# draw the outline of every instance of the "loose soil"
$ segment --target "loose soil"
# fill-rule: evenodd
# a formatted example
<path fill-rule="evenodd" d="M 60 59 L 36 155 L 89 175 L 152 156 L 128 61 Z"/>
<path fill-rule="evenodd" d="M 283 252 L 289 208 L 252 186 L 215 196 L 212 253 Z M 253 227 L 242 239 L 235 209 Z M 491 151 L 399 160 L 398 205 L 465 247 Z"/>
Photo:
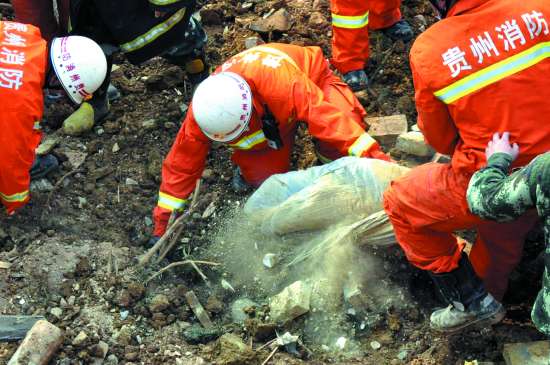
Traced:
<path fill-rule="evenodd" d="M 141 270 L 136 267 L 136 257 L 144 253 L 152 230 L 151 211 L 156 202 L 162 160 L 174 140 L 191 95 L 190 86 L 181 72 L 158 58 L 135 67 L 119 56 L 112 80 L 123 96 L 112 104 L 110 114 L 88 134 L 79 138 L 63 136 L 58 130 L 60 122 L 73 111 L 64 100 L 49 106 L 45 114 L 45 134 L 59 136 L 59 144 L 52 151 L 62 162 L 62 169 L 47 178 L 55 187 L 53 191 L 34 191 L 31 203 L 14 217 L 0 217 L 0 260 L 11 262 L 11 269 L 0 269 L 0 314 L 41 314 L 65 331 L 65 342 L 50 364 L 90 364 L 98 342 L 103 341 L 109 345 L 110 364 L 151 364 L 260 364 L 270 354 L 267 348 L 239 358 L 216 340 L 197 345 L 185 340 L 183 333 L 198 324 L 184 298 L 188 289 L 195 292 L 222 333 L 234 333 L 256 349 L 274 336 L 272 329 L 261 335 L 257 330 L 265 315 L 268 297 L 253 289 L 256 283 L 234 285 L 235 292 L 222 288 L 221 279 L 231 283 L 234 274 L 223 266 L 224 254 L 214 255 L 209 248 L 226 217 L 245 201 L 247 194 L 235 194 L 231 188 L 232 167 L 229 161 L 230 151 L 223 146 L 214 146 L 208 158 L 197 211 L 186 224 L 180 246 L 171 254 L 170 261 L 180 260 L 184 252 L 195 260 L 215 260 L 223 265 L 215 267 L 202 267 L 210 282 L 208 287 L 190 267 L 175 269 L 144 285 L 145 280 L 166 264 Z M 370 254 L 378 259 L 377 273 L 394 291 L 385 294 L 392 299 L 402 290 L 407 298 L 407 305 L 374 305 L 375 318 L 365 332 L 353 317 L 346 319 L 357 346 L 353 352 L 328 351 L 312 338 L 302 319 L 290 325 L 291 332 L 302 336 L 305 343 L 296 356 L 280 351 L 271 359 L 270 364 L 462 364 L 465 360 L 502 361 L 501 351 L 504 343 L 537 340 L 542 338 L 529 320 L 530 307 L 540 283 L 540 263 L 537 257 L 541 247 L 535 234 L 532 242 L 528 243 L 524 260 L 512 277 L 511 288 L 505 301 L 509 313 L 503 323 L 487 329 L 474 329 L 460 335 L 444 336 L 432 332 L 427 325 L 429 312 L 440 304 L 426 274 L 411 267 L 397 246 Z M 207 4 L 201 14 L 209 37 L 208 58 L 214 66 L 244 48 L 245 38 L 260 35 L 264 40 L 319 46 L 329 55 L 331 32 L 327 0 L 271 0 L 243 3 L 232 0 L 215 0 Z M 411 44 L 393 43 L 380 32 L 371 32 L 371 58 L 368 69 L 373 84 L 367 92 L 357 94 L 370 115 L 406 114 L 411 125 L 415 121 L 414 94 L 407 57 Z M 285 7 L 293 24 L 288 32 L 258 35 L 247 26 L 268 12 Z M 418 0 L 403 0 L 403 14 L 419 34 L 433 19 L 428 3 Z M 293 159 L 294 168 L 305 168 L 316 163 L 310 138 L 303 127 L 299 132 Z M 254 318 L 243 325 L 234 324 L 230 314 L 231 302 L 247 295 L 258 304 Z M 19 343 L 1 343 L 0 364 L 6 363 Z M 423 162 L 405 156 L 394 155 L 402 164 L 413 165 Z M 88 336 L 84 342 L 73 345 L 73 340 L 83 330 Z M 209 206 L 214 208 L 214 214 L 202 214 Z M 52 308 L 61 308 L 61 315 L 52 315 Z M 382 346 L 375 350 L 370 344 L 375 340 Z"/>

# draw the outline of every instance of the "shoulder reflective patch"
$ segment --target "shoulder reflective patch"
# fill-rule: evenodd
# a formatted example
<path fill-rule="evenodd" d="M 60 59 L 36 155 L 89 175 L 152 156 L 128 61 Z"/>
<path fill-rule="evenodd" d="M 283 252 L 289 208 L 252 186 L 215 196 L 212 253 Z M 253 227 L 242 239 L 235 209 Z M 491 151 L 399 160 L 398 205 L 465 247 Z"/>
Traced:
<path fill-rule="evenodd" d="M 333 26 L 341 28 L 354 29 L 362 28 L 368 25 L 369 21 L 369 11 L 361 15 L 357 16 L 347 16 L 339 15 L 331 12 L 332 24 Z"/>
<path fill-rule="evenodd" d="M 434 93 L 434 95 L 444 103 L 449 104 L 484 87 L 497 82 L 509 76 L 524 70 L 550 57 L 550 42 L 545 42 L 536 45 L 520 53 L 503 60 L 486 68 L 476 72 Z"/>

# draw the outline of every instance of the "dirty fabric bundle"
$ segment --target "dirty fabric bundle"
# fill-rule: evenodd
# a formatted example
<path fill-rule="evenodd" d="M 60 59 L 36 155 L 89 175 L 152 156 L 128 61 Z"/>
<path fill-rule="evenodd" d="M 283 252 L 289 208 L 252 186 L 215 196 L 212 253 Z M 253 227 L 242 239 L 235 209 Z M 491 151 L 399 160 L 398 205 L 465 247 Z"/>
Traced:
<path fill-rule="evenodd" d="M 353 234 L 361 244 L 389 244 L 395 242 L 391 226 L 382 209 L 382 194 L 391 181 L 407 172 L 408 168 L 396 164 L 374 159 L 346 157 L 325 165 L 288 173 L 275 175 L 266 180 L 247 202 L 244 209 L 250 220 L 261 226 L 264 233 L 283 235 L 294 232 L 320 230 L 336 224 L 346 224 L 350 227 L 349 234 Z"/>

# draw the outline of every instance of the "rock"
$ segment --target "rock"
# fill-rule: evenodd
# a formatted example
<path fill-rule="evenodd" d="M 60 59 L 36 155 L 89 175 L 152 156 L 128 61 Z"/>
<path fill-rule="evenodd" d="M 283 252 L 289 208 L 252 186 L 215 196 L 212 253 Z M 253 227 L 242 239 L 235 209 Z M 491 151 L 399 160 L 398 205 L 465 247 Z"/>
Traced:
<path fill-rule="evenodd" d="M 144 121 L 143 121 L 141 125 L 142 129 L 146 131 L 150 131 L 158 128 L 157 121 L 154 119 L 149 119 Z"/>
<path fill-rule="evenodd" d="M 316 11 L 311 13 L 309 20 L 309 25 L 314 28 L 320 28 L 328 25 L 328 22 L 326 18 L 321 12 Z"/>
<path fill-rule="evenodd" d="M 109 349 L 109 345 L 105 342 L 103 341 L 99 341 L 99 343 L 93 346 L 90 350 L 90 354 L 94 357 L 97 358 L 92 362 L 94 365 L 98 365 L 102 363 L 105 358 L 107 354 Z M 99 362 L 95 360 L 97 360 L 102 360 Z"/>
<path fill-rule="evenodd" d="M 53 355 L 54 355 L 63 342 L 63 335 L 61 330 L 52 324 L 44 320 L 39 320 L 30 330 L 8 363 L 8 365 L 27 365 L 31 364 L 36 365 L 44 365 L 48 364 Z"/>
<path fill-rule="evenodd" d="M 132 342 L 133 331 L 130 325 L 123 325 L 118 332 L 117 332 L 113 335 L 113 339 L 117 341 L 119 345 L 128 345 Z"/>
<path fill-rule="evenodd" d="M 128 290 L 122 290 L 118 296 L 116 300 L 117 305 L 121 306 L 122 307 L 129 307 L 133 302 L 132 298 Z"/>
<path fill-rule="evenodd" d="M 139 185 L 138 181 L 137 181 L 133 179 L 128 177 L 127 179 L 126 177 L 125 183 L 126 185 L 131 186 L 135 186 Z"/>
<path fill-rule="evenodd" d="M 249 37 L 245 39 L 245 48 L 248 49 L 252 48 L 254 47 L 265 43 L 260 37 L 252 36 L 254 37 Z"/>
<path fill-rule="evenodd" d="M 209 179 L 213 177 L 214 175 L 213 171 L 210 169 L 205 169 L 202 174 L 202 178 L 205 179 Z"/>
<path fill-rule="evenodd" d="M 205 328 L 199 325 L 193 325 L 185 330 L 184 329 L 183 335 L 183 339 L 190 344 L 197 344 L 201 343 L 203 344 L 214 340 L 220 336 L 223 332 L 219 329 L 215 327 Z"/>
<path fill-rule="evenodd" d="M 537 342 L 522 343 L 504 344 L 503 355 L 506 365 L 548 365 L 550 353 L 550 341 L 535 341 Z"/>
<path fill-rule="evenodd" d="M 85 208 L 87 205 L 87 199 L 83 197 L 77 197 L 78 201 L 78 208 L 81 209 Z"/>
<path fill-rule="evenodd" d="M 212 201 L 207 207 L 204 211 L 201 217 L 204 219 L 210 217 L 215 212 L 216 208 L 215 201 Z"/>
<path fill-rule="evenodd" d="M 268 268 L 272 268 L 276 265 L 278 261 L 278 257 L 277 255 L 272 253 L 267 253 L 263 258 L 262 262 L 264 266 Z"/>
<path fill-rule="evenodd" d="M 80 167 L 84 162 L 87 156 L 87 154 L 82 152 L 75 151 L 71 151 L 65 150 L 62 154 L 66 159 L 74 170 Z"/>
<path fill-rule="evenodd" d="M 214 314 L 220 313 L 223 311 L 224 307 L 223 303 L 215 296 L 211 295 L 207 300 L 207 302 L 205 306 L 205 309 L 211 313 L 216 313 Z"/>
<path fill-rule="evenodd" d="M 408 355 L 408 350 L 404 349 L 398 353 L 397 358 L 402 361 L 405 361 L 407 359 Z"/>
<path fill-rule="evenodd" d="M 23 339 L 31 328 L 40 320 L 44 320 L 44 317 L 40 316 L 30 316 L 8 315 L 0 315 L 0 341 L 11 341 Z"/>
<path fill-rule="evenodd" d="M 415 124 L 411 126 L 410 130 L 412 131 L 421 132 L 419 126 L 418 128 L 418 124 Z"/>
<path fill-rule="evenodd" d="M 35 153 L 38 155 L 45 155 L 49 153 L 53 150 L 53 148 L 59 144 L 60 138 L 59 136 L 55 135 L 47 135 L 40 145 L 36 148 Z"/>
<path fill-rule="evenodd" d="M 125 360 L 132 361 L 138 360 L 139 354 L 138 352 L 129 352 L 124 354 L 126 355 L 124 356 Z"/>
<path fill-rule="evenodd" d="M 161 312 L 169 306 L 170 304 L 169 300 L 167 296 L 163 294 L 156 294 L 151 301 L 148 306 L 149 310 L 153 313 L 157 312 Z"/>
<path fill-rule="evenodd" d="M 407 119 L 405 115 L 401 114 L 397 115 L 382 117 L 374 117 L 366 118 L 366 122 L 369 126 L 368 133 L 381 144 L 385 146 L 393 146 L 399 135 L 407 132 Z"/>
<path fill-rule="evenodd" d="M 55 307 L 51 309 L 50 312 L 53 316 L 59 319 L 60 319 L 63 313 L 63 312 L 62 308 L 56 307 Z"/>
<path fill-rule="evenodd" d="M 287 32 L 291 27 L 291 22 L 290 15 L 286 9 L 281 8 L 265 19 L 260 19 L 254 22 L 250 25 L 250 29 L 257 32 L 262 33 L 268 33 L 272 31 Z"/>
<path fill-rule="evenodd" d="M 396 143 L 395 148 L 400 151 L 408 154 L 420 157 L 429 157 L 434 154 L 434 150 L 424 141 L 424 135 L 420 132 L 415 132 L 413 131 L 404 133 L 398 136 Z"/>
<path fill-rule="evenodd" d="M 205 365 L 207 364 L 203 358 L 199 357 L 195 357 L 191 358 L 177 358 L 176 361 L 176 365 Z"/>
<path fill-rule="evenodd" d="M 72 344 L 74 346 L 80 347 L 87 339 L 88 338 L 87 334 L 83 331 L 80 331 L 78 335 L 73 339 Z"/>
<path fill-rule="evenodd" d="M 104 363 L 104 365 L 118 365 L 118 358 L 113 354 L 112 354 L 108 356 Z"/>
<path fill-rule="evenodd" d="M 248 317 L 245 311 L 244 312 L 245 308 L 254 307 L 258 307 L 259 305 L 253 301 L 247 298 L 242 298 L 235 300 L 231 306 L 231 315 L 233 322 L 239 324 L 243 324 Z"/>
<path fill-rule="evenodd" d="M 185 74 L 183 70 L 178 66 L 171 66 L 164 69 L 163 70 L 162 74 L 151 75 L 145 82 L 146 87 L 151 91 L 157 91 L 157 92 L 172 88 L 178 85 L 183 83 Z"/>
<path fill-rule="evenodd" d="M 129 284 L 127 289 L 132 298 L 136 300 L 140 300 L 145 294 L 145 286 L 141 283 L 135 282 L 133 282 Z"/>
<path fill-rule="evenodd" d="M 203 7 L 202 7 L 200 11 L 201 23 L 204 25 L 221 25 L 223 22 L 222 18 L 220 14 L 220 9 L 216 9 L 216 5 L 211 5 L 209 6 L 208 4 Z"/>
<path fill-rule="evenodd" d="M 250 363 L 253 359 L 255 354 L 250 347 L 245 344 L 240 337 L 234 334 L 228 333 L 220 337 L 219 342 L 219 356 L 217 360 L 219 363 L 227 365 L 238 365 Z"/>
<path fill-rule="evenodd" d="M 343 337 L 339 337 L 336 342 L 335 344 L 336 348 L 340 350 L 344 350 L 347 343 L 347 338 Z"/>
<path fill-rule="evenodd" d="M 285 322 L 290 321 L 308 312 L 310 308 L 311 286 L 302 281 L 296 281 L 270 300 L 270 315 L 273 320 L 277 322 Z"/>
<path fill-rule="evenodd" d="M 31 181 L 30 187 L 30 191 L 33 192 L 48 192 L 53 191 L 54 187 L 47 178 L 42 178 L 38 180 Z"/>
<path fill-rule="evenodd" d="M 371 340 L 370 345 L 373 350 L 377 350 L 381 348 L 381 344 L 377 341 L 372 341 Z"/>
<path fill-rule="evenodd" d="M 120 147 L 118 143 L 116 142 L 115 142 L 112 147 L 112 152 L 115 153 L 119 152 L 120 151 Z"/>
<path fill-rule="evenodd" d="M 427 25 L 427 22 L 425 16 L 421 14 L 418 14 L 413 17 L 414 22 L 420 27 L 424 27 L 424 29 Z"/>

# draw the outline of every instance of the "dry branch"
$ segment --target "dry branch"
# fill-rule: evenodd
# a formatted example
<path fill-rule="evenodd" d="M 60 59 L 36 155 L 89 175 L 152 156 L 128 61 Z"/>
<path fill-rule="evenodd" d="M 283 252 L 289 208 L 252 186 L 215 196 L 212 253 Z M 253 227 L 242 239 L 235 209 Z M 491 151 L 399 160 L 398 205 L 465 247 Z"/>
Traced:
<path fill-rule="evenodd" d="M 200 264 L 208 265 L 213 266 L 217 266 L 221 264 L 213 262 L 206 261 L 202 261 L 184 260 L 185 261 L 180 261 L 172 263 L 163 268 L 153 275 L 148 279 L 147 279 L 145 283 L 147 283 L 159 276 L 163 273 L 175 267 L 189 264 L 195 267 L 197 263 Z"/>

